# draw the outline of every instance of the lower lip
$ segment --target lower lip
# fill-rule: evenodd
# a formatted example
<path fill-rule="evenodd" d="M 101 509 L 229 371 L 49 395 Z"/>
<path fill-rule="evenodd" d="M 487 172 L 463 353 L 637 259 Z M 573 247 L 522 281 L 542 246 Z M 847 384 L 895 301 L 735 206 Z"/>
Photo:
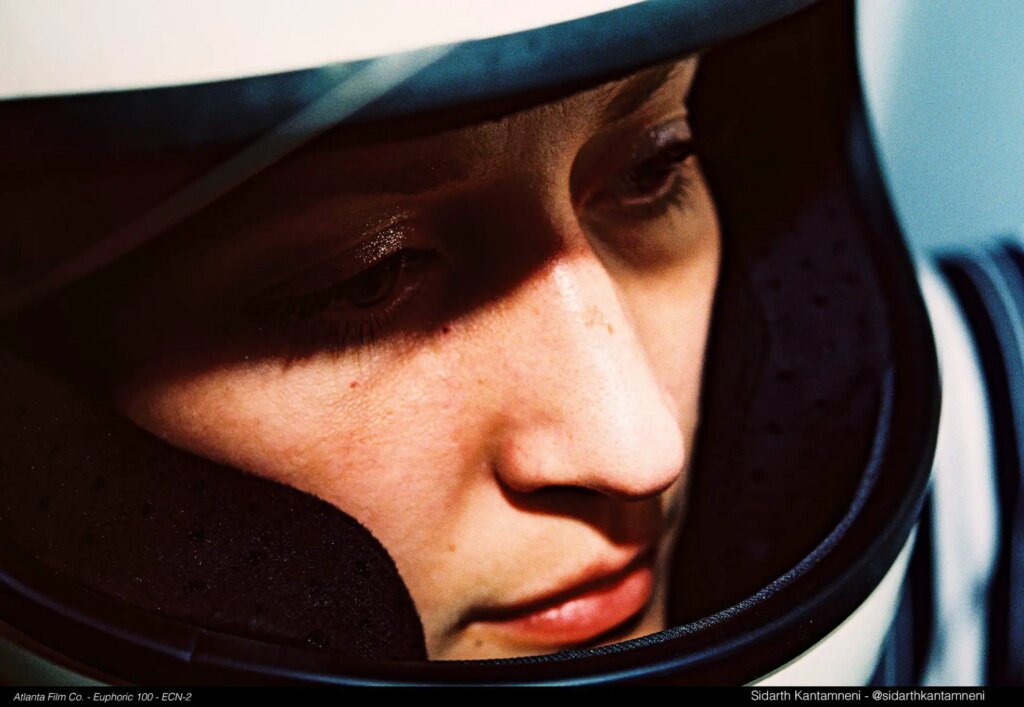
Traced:
<path fill-rule="evenodd" d="M 491 620 L 482 623 L 512 638 L 539 645 L 554 646 L 586 642 L 610 631 L 634 616 L 646 606 L 653 589 L 653 571 L 647 564 L 638 567 L 614 582 L 571 598 L 559 604 L 504 620 Z"/>

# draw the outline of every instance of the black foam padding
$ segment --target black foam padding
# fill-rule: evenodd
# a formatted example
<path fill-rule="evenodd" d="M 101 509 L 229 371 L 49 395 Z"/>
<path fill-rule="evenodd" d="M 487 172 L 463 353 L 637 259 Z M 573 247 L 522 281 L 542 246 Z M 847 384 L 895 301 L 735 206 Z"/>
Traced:
<path fill-rule="evenodd" d="M 0 352 L 0 540 L 80 585 L 154 613 L 214 631 L 359 658 L 422 660 L 426 657 L 423 630 L 415 607 L 388 552 L 357 521 L 325 502 L 285 486 L 203 460 L 173 448 L 134 427 L 117 414 L 8 351 Z"/>
<path fill-rule="evenodd" d="M 826 4 L 706 55 L 691 100 L 695 132 L 706 139 L 701 158 L 723 222 L 723 265 L 708 347 L 700 426 L 689 512 L 675 556 L 670 622 L 686 624 L 742 601 L 796 565 L 842 518 L 862 477 L 878 418 L 880 382 L 891 359 L 888 319 L 878 267 L 867 248 L 866 223 L 848 169 L 848 135 L 843 132 L 850 103 L 841 54 L 833 49 L 844 6 Z"/>

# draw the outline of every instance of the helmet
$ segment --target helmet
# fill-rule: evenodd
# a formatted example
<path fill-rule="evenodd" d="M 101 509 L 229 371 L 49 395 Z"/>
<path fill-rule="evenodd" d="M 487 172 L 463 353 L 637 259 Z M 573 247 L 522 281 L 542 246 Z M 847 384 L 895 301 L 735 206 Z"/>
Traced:
<path fill-rule="evenodd" d="M 562 3 L 508 14 L 454 2 L 460 21 L 426 22 L 438 9 L 386 3 L 344 11 L 326 2 L 302 16 L 244 7 L 201 24 L 144 14 L 131 5 L 110 3 L 121 24 L 71 15 L 39 19 L 23 5 L 8 6 L 6 66 L 0 109 L 7 172 L 0 195 L 8 221 L 0 281 L 4 344 L 0 412 L 1 607 L 9 664 L 27 668 L 43 659 L 97 680 L 176 683 L 261 682 L 401 684 L 864 682 L 875 672 L 904 584 L 934 452 L 939 399 L 935 349 L 921 294 L 877 164 L 860 85 L 853 6 L 840 0 L 651 0 L 641 3 Z M 670 553 L 666 628 L 628 640 L 526 657 L 428 661 L 422 617 L 385 541 L 380 541 L 343 507 L 172 445 L 129 422 L 81 384 L 84 360 L 53 341 L 54 317 L 113 268 L 131 272 L 133 255 L 166 242 L 255 176 L 269 173 L 305 145 L 326 148 L 339 125 L 355 141 L 385 140 L 498 119 L 699 50 L 703 57 L 689 102 L 702 164 L 722 223 L 722 254 L 701 384 L 701 414 L 682 530 Z M 58 22 L 97 27 L 54 45 Z M 168 67 L 161 54 L 170 43 L 192 62 Z M 230 52 L 221 45 L 229 25 L 239 46 Z M 299 25 L 302 42 L 282 43 Z M 126 164 L 136 179 L 114 178 Z"/>

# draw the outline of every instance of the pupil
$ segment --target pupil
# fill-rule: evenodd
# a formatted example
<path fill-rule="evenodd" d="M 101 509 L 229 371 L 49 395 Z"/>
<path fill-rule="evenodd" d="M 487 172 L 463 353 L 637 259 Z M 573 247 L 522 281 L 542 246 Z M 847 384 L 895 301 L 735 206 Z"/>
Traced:
<path fill-rule="evenodd" d="M 663 156 L 644 163 L 632 177 L 633 185 L 640 194 L 649 194 L 657 191 L 671 175 L 675 165 L 675 161 L 668 157 Z"/>
<path fill-rule="evenodd" d="M 397 269 L 394 262 L 394 257 L 361 273 L 350 280 L 347 295 L 349 302 L 354 306 L 361 308 L 367 308 L 377 305 L 389 295 L 394 284 Z"/>
<path fill-rule="evenodd" d="M 630 185 L 640 194 L 655 194 L 671 178 L 676 168 L 692 154 L 693 150 L 690 142 L 683 142 L 672 146 L 662 152 L 641 163 L 629 177 Z"/>

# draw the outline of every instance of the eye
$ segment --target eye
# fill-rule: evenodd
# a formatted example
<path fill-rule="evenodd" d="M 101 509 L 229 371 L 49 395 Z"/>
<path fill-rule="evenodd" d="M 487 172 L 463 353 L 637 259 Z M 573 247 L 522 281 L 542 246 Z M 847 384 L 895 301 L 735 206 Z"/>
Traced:
<path fill-rule="evenodd" d="M 599 143 L 600 147 L 582 158 L 577 185 L 578 200 L 577 215 L 588 236 L 599 244 L 606 259 L 617 267 L 627 267 L 634 273 L 664 271 L 670 264 L 682 262 L 709 231 L 707 225 L 713 222 L 714 209 L 698 162 L 699 146 L 684 116 L 676 117 L 654 126 L 629 128 Z"/>
<path fill-rule="evenodd" d="M 274 293 L 255 302 L 248 313 L 257 320 L 259 331 L 280 338 L 292 348 L 295 355 L 302 355 L 324 348 L 335 350 L 373 340 L 396 319 L 406 314 L 406 309 L 416 303 L 436 253 L 429 250 L 405 248 L 384 257 L 355 274 L 323 287 L 316 284 L 324 281 L 325 274 L 321 271 L 281 287 L 287 294 Z M 303 279 L 310 283 L 303 286 Z"/>
<path fill-rule="evenodd" d="M 641 135 L 626 157 L 609 156 L 609 163 L 620 165 L 606 172 L 602 183 L 587 200 L 591 213 L 602 220 L 609 218 L 616 220 L 654 220 L 664 215 L 672 206 L 682 206 L 690 184 L 699 177 L 691 161 L 696 151 L 690 132 L 684 121 L 674 121 Z"/>
<path fill-rule="evenodd" d="M 416 271 L 431 255 L 428 251 L 413 249 L 402 249 L 371 265 L 362 271 L 333 285 L 281 299 L 273 303 L 280 313 L 287 316 L 306 317 L 330 313 L 344 314 L 348 311 L 370 311 L 385 308 L 404 296 L 409 288 L 415 285 Z"/>
<path fill-rule="evenodd" d="M 347 280 L 339 284 L 339 295 L 355 308 L 368 309 L 384 304 L 393 295 L 404 271 L 421 257 L 420 251 L 402 250 Z"/>
<path fill-rule="evenodd" d="M 695 153 L 691 140 L 673 142 L 661 149 L 653 155 L 633 164 L 622 174 L 612 188 L 613 193 L 618 196 L 621 204 L 625 206 L 649 204 L 668 197 L 683 182 L 682 165 Z"/>

